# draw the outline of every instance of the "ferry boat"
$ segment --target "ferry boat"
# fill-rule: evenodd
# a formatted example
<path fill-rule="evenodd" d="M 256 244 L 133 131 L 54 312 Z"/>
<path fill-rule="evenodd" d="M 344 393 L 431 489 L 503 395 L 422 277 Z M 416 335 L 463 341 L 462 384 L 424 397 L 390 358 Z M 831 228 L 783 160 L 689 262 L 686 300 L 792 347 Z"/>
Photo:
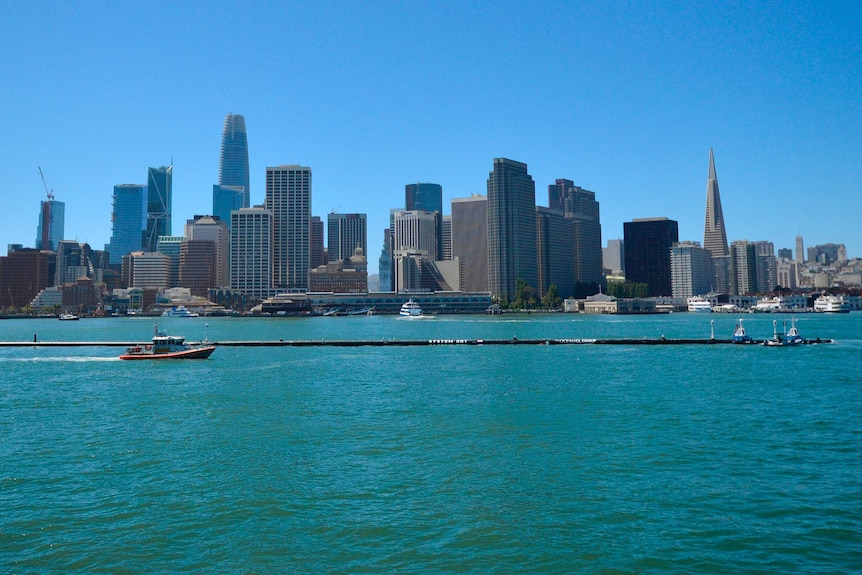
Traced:
<path fill-rule="evenodd" d="M 400 316 L 405 317 L 419 317 L 423 316 L 423 312 L 418 302 L 415 302 L 412 298 L 405 302 L 402 306 L 400 310 Z"/>
<path fill-rule="evenodd" d="M 748 335 L 744 327 L 742 319 L 739 319 L 736 325 L 736 328 L 733 335 L 731 339 L 733 343 L 742 344 L 747 344 L 753 342 L 752 338 Z"/>
<path fill-rule="evenodd" d="M 698 313 L 712 313 L 712 308 L 711 303 L 707 299 L 700 297 L 689 297 L 688 300 L 688 311 Z"/>
<path fill-rule="evenodd" d="M 76 315 L 71 313 L 63 313 L 58 316 L 59 321 L 72 321 L 79 320 L 79 316 Z"/>
<path fill-rule="evenodd" d="M 158 329 L 158 323 L 154 328 L 154 336 L 151 344 L 130 346 L 125 353 L 118 357 L 123 360 L 168 359 L 206 359 L 215 351 L 215 346 L 209 343 L 195 344 L 187 344 L 184 337 L 169 335 Z"/>
<path fill-rule="evenodd" d="M 185 306 L 181 305 L 165 311 L 162 315 L 165 317 L 172 317 L 191 318 L 198 317 L 199 314 L 191 312 Z"/>
<path fill-rule="evenodd" d="M 824 294 L 817 298 L 814 303 L 814 312 L 835 313 L 849 313 L 850 309 L 850 305 L 842 296 L 826 295 Z"/>

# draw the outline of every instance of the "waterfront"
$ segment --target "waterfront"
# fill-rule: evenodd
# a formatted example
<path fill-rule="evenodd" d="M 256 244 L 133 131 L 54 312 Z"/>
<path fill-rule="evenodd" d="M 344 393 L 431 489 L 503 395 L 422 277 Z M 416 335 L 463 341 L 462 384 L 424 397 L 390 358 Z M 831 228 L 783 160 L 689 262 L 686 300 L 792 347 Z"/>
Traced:
<path fill-rule="evenodd" d="M 11 572 L 77 571 L 340 572 L 713 572 L 854 571 L 862 562 L 862 412 L 858 386 L 862 367 L 862 313 L 841 316 L 801 315 L 798 324 L 804 337 L 835 338 L 836 344 L 777 350 L 755 346 L 561 346 L 369 348 L 220 348 L 206 361 L 140 365 L 119 361 L 114 348 L 0 349 L 0 462 L 0 507 L 0 567 Z M 193 340 L 451 338 L 709 337 L 711 319 L 718 337 L 729 337 L 737 317 L 684 314 L 645 317 L 521 314 L 405 320 L 393 317 L 162 320 L 162 327 Z M 0 322 L 0 340 L 124 340 L 147 340 L 153 321 L 143 318 L 78 321 L 22 320 Z M 787 316 L 746 316 L 748 333 L 763 339 Z"/>

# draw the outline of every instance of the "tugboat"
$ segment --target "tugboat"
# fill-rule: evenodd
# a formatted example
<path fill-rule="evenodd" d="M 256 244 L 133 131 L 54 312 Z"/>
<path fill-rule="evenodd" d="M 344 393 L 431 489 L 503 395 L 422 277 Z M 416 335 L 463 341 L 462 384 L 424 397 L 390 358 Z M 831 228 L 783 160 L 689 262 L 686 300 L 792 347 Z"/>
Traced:
<path fill-rule="evenodd" d="M 773 320 L 774 333 L 772 338 L 763 342 L 763 345 L 770 346 L 791 346 L 805 343 L 805 340 L 800 335 L 795 325 L 795 317 L 791 323 L 791 329 L 786 332 L 786 322 L 784 325 L 786 333 L 783 335 L 779 335 L 777 331 L 777 322 Z"/>
<path fill-rule="evenodd" d="M 731 339 L 733 343 L 738 344 L 748 344 L 753 342 L 752 338 L 748 335 L 744 327 L 742 319 L 739 319 L 736 325 L 736 328 L 733 335 Z"/>
<path fill-rule="evenodd" d="M 168 335 L 159 329 L 155 323 L 152 344 L 131 346 L 119 359 L 126 360 L 169 359 L 206 359 L 215 351 L 215 346 L 209 343 L 195 344 L 187 344 L 184 337 Z"/>

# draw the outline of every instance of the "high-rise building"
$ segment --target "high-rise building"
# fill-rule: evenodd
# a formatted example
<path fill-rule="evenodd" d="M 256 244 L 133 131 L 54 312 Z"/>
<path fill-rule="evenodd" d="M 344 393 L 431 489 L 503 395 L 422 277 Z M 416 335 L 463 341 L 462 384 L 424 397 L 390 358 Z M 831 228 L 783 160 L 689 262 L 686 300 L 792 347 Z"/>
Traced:
<path fill-rule="evenodd" d="M 405 211 L 425 211 L 437 213 L 436 234 L 437 247 L 436 251 L 438 255 L 436 259 L 443 259 L 443 240 L 442 217 L 443 212 L 442 197 L 442 185 L 431 183 L 414 183 L 405 186 Z"/>
<path fill-rule="evenodd" d="M 312 216 L 310 220 L 310 268 L 313 269 L 327 263 L 327 257 L 324 242 L 324 225 L 322 219 L 318 216 Z"/>
<path fill-rule="evenodd" d="M 797 268 L 801 268 L 801 267 L 805 262 L 805 257 L 803 237 L 801 235 L 797 235 L 795 240 L 796 246 L 796 258 Z"/>
<path fill-rule="evenodd" d="M 565 217 L 563 212 L 559 210 L 536 206 L 537 265 L 538 295 L 541 299 L 546 295 L 551 285 L 555 286 L 558 296 L 564 298 L 575 296 L 575 280 L 573 250 L 575 242 L 574 236 L 575 228 L 573 221 Z"/>
<path fill-rule="evenodd" d="M 607 241 L 607 246 L 603 251 L 603 267 L 610 275 L 624 275 L 624 241 L 621 239 L 615 239 Z"/>
<path fill-rule="evenodd" d="M 767 241 L 757 241 L 753 243 L 755 249 L 756 265 L 756 285 L 758 293 L 767 293 L 773 291 L 777 283 L 777 273 L 776 258 L 774 252 L 774 243 Z"/>
<path fill-rule="evenodd" d="M 466 292 L 477 293 L 488 292 L 488 207 L 487 196 L 474 195 L 467 198 L 452 199 L 451 203 L 452 225 L 452 249 L 453 259 L 458 259 L 462 267 L 463 284 L 460 289 Z"/>
<path fill-rule="evenodd" d="M 197 215 L 192 219 L 187 221 L 185 227 L 185 234 L 188 240 L 193 242 L 208 241 L 213 243 L 213 283 L 207 288 L 224 288 L 229 286 L 229 229 L 227 223 L 214 216 L 204 215 Z M 201 252 L 196 248 L 187 252 L 187 259 Z M 184 287 L 192 287 L 182 284 L 182 277 L 180 284 Z"/>
<path fill-rule="evenodd" d="M 394 243 L 396 250 L 409 250 L 415 252 L 421 251 L 426 253 L 426 257 L 432 261 L 438 260 L 437 223 L 437 212 L 432 212 L 421 210 L 415 210 L 409 211 L 405 210 L 396 212 L 394 216 Z"/>
<path fill-rule="evenodd" d="M 171 236 L 172 175 L 172 166 L 163 166 L 158 168 L 148 168 L 147 198 L 147 222 L 144 246 L 146 251 L 155 251 L 159 236 Z"/>
<path fill-rule="evenodd" d="M 54 255 L 46 251 L 27 248 L 20 248 L 9 251 L 7 256 L 0 257 L 0 309 L 6 310 L 9 306 L 21 309 L 29 305 L 39 292 L 53 284 L 50 268 Z"/>
<path fill-rule="evenodd" d="M 699 242 L 677 242 L 671 246 L 671 267 L 672 297 L 677 298 L 687 298 L 698 295 L 705 295 L 710 292 L 712 283 L 712 269 L 710 252 L 702 248 Z"/>
<path fill-rule="evenodd" d="M 231 215 L 232 220 L 230 232 L 230 287 L 234 290 L 241 292 L 252 298 L 263 299 L 271 295 L 273 271 L 274 219 L 272 212 L 261 207 L 236 209 Z"/>
<path fill-rule="evenodd" d="M 65 203 L 52 199 L 41 202 L 40 214 L 37 228 L 36 249 L 51 251 L 55 251 L 59 242 L 64 239 Z"/>
<path fill-rule="evenodd" d="M 92 250 L 88 244 L 82 244 L 73 240 L 63 240 L 58 243 L 56 250 L 56 258 L 54 272 L 54 286 L 60 286 L 70 283 L 74 283 L 79 277 L 93 277 L 95 273 L 95 267 L 93 263 Z"/>
<path fill-rule="evenodd" d="M 249 207 L 250 203 L 249 163 L 246 125 L 243 115 L 230 113 L 226 115 L 223 128 L 219 166 L 219 175 L 218 184 L 223 186 L 242 187 L 241 205 L 236 208 Z M 214 215 L 223 216 L 214 209 Z"/>
<path fill-rule="evenodd" d="M 218 287 L 216 276 L 216 244 L 209 240 L 196 240 L 188 239 L 181 244 L 179 275 L 179 281 L 178 285 L 189 289 L 192 296 L 207 297 L 209 288 Z"/>
<path fill-rule="evenodd" d="M 738 295 L 754 294 L 758 292 L 757 284 L 757 260 L 754 244 L 745 240 L 733 241 L 730 248 L 731 254 L 731 294 Z"/>
<path fill-rule="evenodd" d="M 442 260 L 453 260 L 452 251 L 452 219 L 451 214 L 442 217 L 442 250 L 440 258 Z"/>
<path fill-rule="evenodd" d="M 273 214 L 273 288 L 294 291 L 307 290 L 310 265 L 311 172 L 311 168 L 295 165 L 285 165 L 266 168 L 266 195 L 264 207 Z"/>
<path fill-rule="evenodd" d="M 327 258 L 329 262 L 342 261 L 354 256 L 357 247 L 362 248 L 364 257 L 367 247 L 367 217 L 365 213 L 351 214 L 329 213 L 327 221 Z"/>
<path fill-rule="evenodd" d="M 217 185 L 213 185 L 213 203 L 212 214 L 217 217 L 229 227 L 230 217 L 230 213 L 235 210 L 248 206 L 243 205 L 245 195 L 242 186 Z"/>
<path fill-rule="evenodd" d="M 143 250 L 144 235 L 147 224 L 147 189 L 145 185 L 139 184 L 123 184 L 114 186 L 112 222 L 112 234 L 110 242 L 106 247 L 110 258 L 110 264 L 121 264 L 123 255 Z"/>
<path fill-rule="evenodd" d="M 170 270 L 168 282 L 168 287 L 180 287 L 179 278 L 179 273 L 181 257 L 182 245 L 187 238 L 184 236 L 160 236 L 157 242 L 155 251 L 162 254 L 170 257 Z"/>
<path fill-rule="evenodd" d="M 420 211 L 437 212 L 442 213 L 442 185 L 431 183 L 414 183 L 405 186 L 405 209 L 408 211 Z"/>
<path fill-rule="evenodd" d="M 793 260 L 793 253 L 792 249 L 788 248 L 780 248 L 778 251 L 778 259 Z"/>
<path fill-rule="evenodd" d="M 626 281 L 648 284 L 648 296 L 672 296 L 670 253 L 673 243 L 678 242 L 678 222 L 665 217 L 636 219 L 631 222 L 624 222 L 625 263 Z"/>
<path fill-rule="evenodd" d="M 517 279 L 536 289 L 538 282 L 536 250 L 535 183 L 528 173 L 527 164 L 504 158 L 495 158 L 493 170 L 489 175 L 487 182 L 488 230 L 488 258 L 489 288 L 492 295 L 514 300 Z"/>
<path fill-rule="evenodd" d="M 712 147 L 710 149 L 707 189 L 705 223 L 703 248 L 710 251 L 713 257 L 726 256 L 729 252 L 717 178 Z"/>
<path fill-rule="evenodd" d="M 566 218 L 572 221 L 574 232 L 572 247 L 574 282 L 598 284 L 602 281 L 602 246 L 599 203 L 595 199 L 595 194 L 576 185 L 569 179 L 557 179 L 554 184 L 549 185 L 549 207 L 563 212 Z"/>
<path fill-rule="evenodd" d="M 129 262 L 129 270 L 128 287 L 149 288 L 167 288 L 176 286 L 171 281 L 172 269 L 171 256 L 156 252 L 134 252 L 128 256 Z"/>

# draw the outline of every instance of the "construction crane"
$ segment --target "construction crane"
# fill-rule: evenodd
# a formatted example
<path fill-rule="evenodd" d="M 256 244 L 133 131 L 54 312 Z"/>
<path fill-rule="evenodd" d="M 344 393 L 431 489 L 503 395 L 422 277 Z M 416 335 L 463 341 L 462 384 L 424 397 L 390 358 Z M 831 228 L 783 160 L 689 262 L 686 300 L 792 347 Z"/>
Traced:
<path fill-rule="evenodd" d="M 41 245 L 37 247 L 43 250 L 52 250 L 55 248 L 51 244 L 51 227 L 53 222 L 52 203 L 54 197 L 53 190 L 49 188 L 40 166 L 39 171 L 47 196 L 47 201 L 42 202 L 41 219 L 41 235 L 40 239 Z"/>
<path fill-rule="evenodd" d="M 54 199 L 53 190 L 48 187 L 46 180 L 40 166 L 38 168 L 45 189 L 48 200 L 50 201 Z"/>

